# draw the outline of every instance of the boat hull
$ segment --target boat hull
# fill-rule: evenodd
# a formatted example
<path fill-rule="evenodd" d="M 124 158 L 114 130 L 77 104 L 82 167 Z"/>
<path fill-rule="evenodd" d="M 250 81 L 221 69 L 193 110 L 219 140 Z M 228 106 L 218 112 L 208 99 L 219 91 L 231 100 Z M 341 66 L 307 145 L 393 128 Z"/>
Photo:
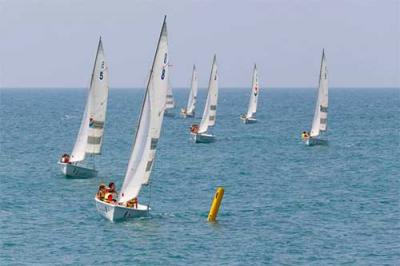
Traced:
<path fill-rule="evenodd" d="M 187 113 L 185 109 L 182 109 L 181 111 L 181 115 L 185 118 L 190 117 L 194 117 L 195 116 L 195 112 L 189 113 Z"/>
<path fill-rule="evenodd" d="M 322 145 L 328 145 L 328 140 L 324 139 L 314 138 L 310 138 L 303 140 L 305 144 L 305 145 L 309 146 Z"/>
<path fill-rule="evenodd" d="M 147 205 L 138 204 L 137 208 L 129 208 L 124 206 L 108 203 L 95 198 L 96 206 L 97 211 L 105 218 L 113 222 L 125 221 L 125 220 L 144 217 L 148 217 L 150 209 Z"/>
<path fill-rule="evenodd" d="M 202 133 L 191 133 L 194 141 L 196 143 L 210 143 L 215 142 L 215 136 L 210 134 Z"/>
<path fill-rule="evenodd" d="M 253 117 L 251 117 L 241 116 L 240 118 L 243 122 L 245 124 L 253 124 L 257 122 L 257 119 Z"/>
<path fill-rule="evenodd" d="M 92 178 L 97 176 L 97 170 L 89 168 L 88 168 L 74 164 L 64 163 L 58 162 L 61 168 L 61 170 L 66 177 L 73 178 Z"/>

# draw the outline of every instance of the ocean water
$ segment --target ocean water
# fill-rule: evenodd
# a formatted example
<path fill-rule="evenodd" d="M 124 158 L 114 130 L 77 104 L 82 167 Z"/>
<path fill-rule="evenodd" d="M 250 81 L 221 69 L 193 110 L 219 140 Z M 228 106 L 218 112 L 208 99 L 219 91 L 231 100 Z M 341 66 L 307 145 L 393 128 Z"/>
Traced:
<path fill-rule="evenodd" d="M 140 89 L 125 90 L 111 89 L 110 94 L 103 155 L 95 160 L 100 178 L 81 180 L 66 179 L 60 171 L 56 162 L 62 153 L 71 151 L 80 123 L 86 96 L 85 89 L 51 89 L 1 90 L 0 121 L 0 187 L 2 192 L 0 206 L 0 265 L 201 265 L 400 265 L 400 148 L 400 89 L 331 89 L 330 94 L 328 146 L 305 147 L 300 140 L 300 131 L 309 130 L 313 114 L 315 97 L 315 89 L 268 89 L 261 91 L 257 125 L 243 125 L 238 116 L 245 111 L 248 100 L 248 89 L 221 89 L 220 94 L 216 126 L 213 130 L 218 140 L 212 144 L 191 144 L 188 130 L 191 123 L 200 121 L 206 90 L 201 90 L 199 96 L 198 115 L 195 119 L 165 118 L 150 189 L 144 189 L 138 200 L 152 204 L 151 218 L 113 224 L 101 217 L 96 211 L 93 197 L 100 181 L 115 181 L 120 188 L 130 152 L 143 93 Z M 225 192 L 217 223 L 208 223 L 206 219 L 213 195 L 217 186 L 224 186 Z M 174 90 L 178 108 L 186 104 L 187 90 Z"/>

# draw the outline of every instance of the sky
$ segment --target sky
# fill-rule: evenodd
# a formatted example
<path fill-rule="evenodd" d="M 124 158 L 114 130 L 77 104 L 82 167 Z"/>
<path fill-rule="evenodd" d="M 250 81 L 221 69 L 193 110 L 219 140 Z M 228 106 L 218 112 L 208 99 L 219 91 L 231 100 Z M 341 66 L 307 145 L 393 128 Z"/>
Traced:
<path fill-rule="evenodd" d="M 262 87 L 269 88 L 292 87 L 313 88 L 317 86 L 322 49 L 325 48 L 328 66 L 330 87 L 400 87 L 400 0 L 248 0 L 244 1 L 226 0 L 171 0 L 165 1 L 139 0 L 0 0 L 0 88 L 85 88 L 89 83 L 99 36 L 101 35 L 109 68 L 111 88 L 143 88 L 150 69 L 164 15 L 167 15 L 169 40 L 170 76 L 172 87 L 187 88 L 190 84 L 192 66 L 196 63 L 201 87 L 207 87 L 213 55 L 217 55 L 221 87 L 239 87 L 246 88 L 250 86 L 253 64 L 257 63 Z"/>

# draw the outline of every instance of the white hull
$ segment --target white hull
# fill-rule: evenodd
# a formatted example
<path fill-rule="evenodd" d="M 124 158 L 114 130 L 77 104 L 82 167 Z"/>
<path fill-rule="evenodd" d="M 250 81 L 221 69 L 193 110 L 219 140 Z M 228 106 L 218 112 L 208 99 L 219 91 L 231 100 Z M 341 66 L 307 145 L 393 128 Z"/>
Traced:
<path fill-rule="evenodd" d="M 305 140 L 304 139 L 304 143 L 308 146 L 321 145 L 326 145 L 328 144 L 328 140 L 316 138 L 309 138 Z"/>
<path fill-rule="evenodd" d="M 195 112 L 190 113 L 186 113 L 186 110 L 185 109 L 181 109 L 181 115 L 185 118 L 190 117 L 194 117 L 195 116 Z"/>
<path fill-rule="evenodd" d="M 253 117 L 247 117 L 243 115 L 239 118 L 243 121 L 244 124 L 252 124 L 257 122 L 257 119 Z"/>
<path fill-rule="evenodd" d="M 202 133 L 191 133 L 196 144 L 197 143 L 211 143 L 215 141 L 215 136 L 210 134 Z"/>
<path fill-rule="evenodd" d="M 98 212 L 104 217 L 112 222 L 123 221 L 128 219 L 144 217 L 150 216 L 149 215 L 150 208 L 146 205 L 144 205 L 138 204 L 137 208 L 130 208 L 123 206 L 109 203 L 98 200 L 100 199 L 95 198 L 96 206 Z"/>
<path fill-rule="evenodd" d="M 84 166 L 79 166 L 75 164 L 71 164 L 58 162 L 64 175 L 71 178 L 89 178 L 96 177 L 97 175 L 97 170 L 83 167 Z"/>

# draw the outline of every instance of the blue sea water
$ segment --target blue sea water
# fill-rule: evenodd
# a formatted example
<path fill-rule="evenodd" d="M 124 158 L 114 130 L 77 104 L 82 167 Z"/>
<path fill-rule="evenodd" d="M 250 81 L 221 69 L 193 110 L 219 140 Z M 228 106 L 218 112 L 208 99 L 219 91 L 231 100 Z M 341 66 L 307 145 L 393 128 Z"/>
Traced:
<path fill-rule="evenodd" d="M 1 93 L 0 118 L 0 187 L 2 192 L 0 206 L 0 265 L 189 265 L 343 265 L 398 265 L 400 260 L 400 208 L 399 139 L 400 89 L 331 89 L 330 94 L 328 146 L 305 147 L 300 141 L 300 132 L 310 128 L 314 107 L 315 89 L 266 89 L 261 92 L 257 124 L 243 125 L 238 116 L 245 111 L 248 100 L 248 89 L 221 89 L 220 94 L 216 126 L 213 130 L 218 140 L 212 144 L 194 144 L 190 142 L 188 129 L 191 123 L 200 119 L 169 118 L 165 118 L 150 189 L 146 188 L 139 199 L 144 202 L 150 201 L 152 207 L 151 218 L 112 224 L 101 217 L 95 210 L 94 197 L 99 181 L 115 181 L 120 187 L 127 164 L 144 90 L 124 90 L 112 89 L 110 93 L 103 155 L 95 161 L 101 177 L 87 180 L 75 180 L 64 178 L 56 164 L 62 153 L 71 151 L 80 123 L 86 96 L 85 89 L 23 90 L 2 89 Z M 216 186 L 224 186 L 225 192 L 217 223 L 207 223 L 206 218 Z M 179 107 L 186 104 L 187 90 L 175 90 L 175 96 Z M 201 115 L 206 91 L 201 89 L 197 116 Z"/>

